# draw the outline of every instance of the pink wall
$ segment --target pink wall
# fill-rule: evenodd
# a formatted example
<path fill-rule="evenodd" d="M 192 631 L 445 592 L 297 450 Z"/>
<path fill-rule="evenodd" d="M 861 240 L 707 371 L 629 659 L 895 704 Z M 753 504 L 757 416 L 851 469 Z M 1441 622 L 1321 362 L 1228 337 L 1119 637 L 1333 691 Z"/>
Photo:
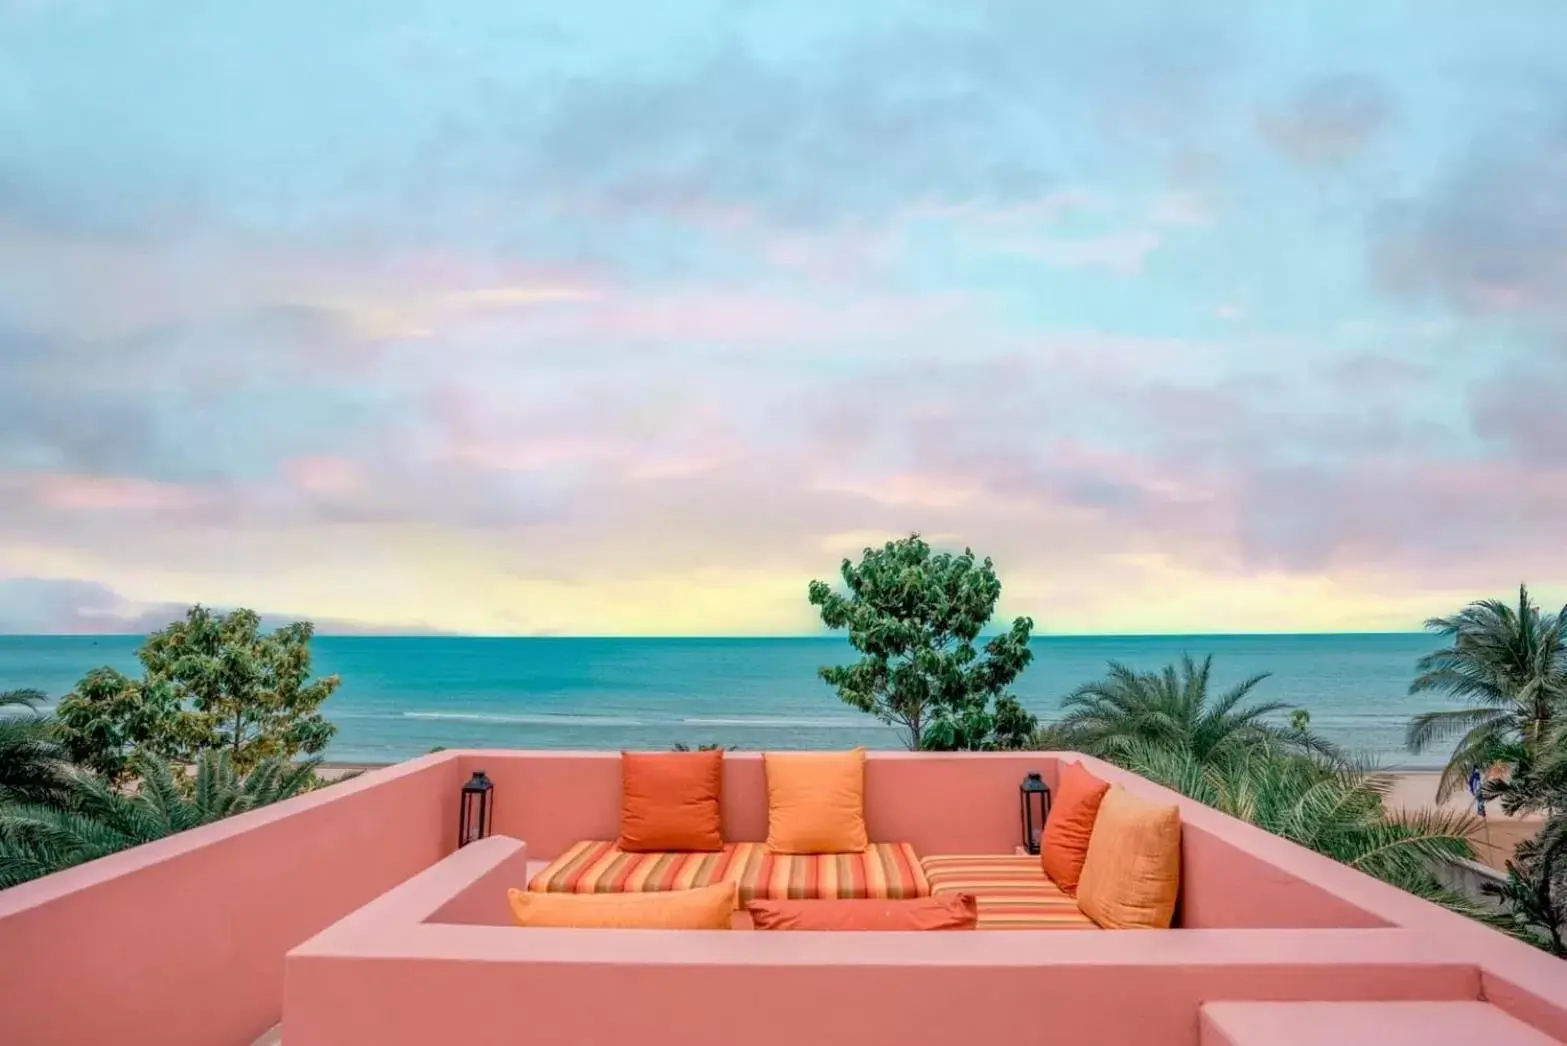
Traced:
<path fill-rule="evenodd" d="M 284 955 L 290 948 L 445 855 L 455 837 L 456 760 L 435 755 L 0 892 L 0 1041 L 9 1046 L 110 1043 L 120 1046 L 240 1046 L 276 1022 L 281 1012 Z"/>
<path fill-rule="evenodd" d="M 487 924 L 481 894 L 500 892 L 525 859 L 526 846 L 510 838 L 492 838 L 458 852 L 324 931 L 288 955 L 284 1039 L 291 1046 L 398 1046 L 451 1041 L 471 1046 L 531 1042 L 694 1044 L 745 1042 L 750 1046 L 788 1046 L 801 1041 L 946 1042 L 1052 1041 L 1194 1046 L 1199 1004 L 1212 999 L 1477 999 L 1482 974 L 1466 956 L 1400 930 L 969 933 L 965 934 L 836 934 L 533 930 Z"/>

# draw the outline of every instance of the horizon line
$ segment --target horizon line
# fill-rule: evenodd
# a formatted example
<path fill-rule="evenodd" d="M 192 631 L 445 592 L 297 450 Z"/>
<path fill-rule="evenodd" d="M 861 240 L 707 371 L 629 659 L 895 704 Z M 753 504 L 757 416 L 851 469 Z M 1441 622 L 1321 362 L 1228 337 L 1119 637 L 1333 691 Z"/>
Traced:
<path fill-rule="evenodd" d="M 457 639 L 480 640 L 560 640 L 721 641 L 725 640 L 776 641 L 848 639 L 847 635 L 836 632 L 815 633 L 693 634 L 578 633 L 570 634 L 530 633 L 468 633 L 429 631 L 407 632 L 357 632 L 317 631 L 314 638 L 353 639 Z M 1291 631 L 1228 632 L 1212 631 L 1178 632 L 1093 632 L 1089 633 L 1033 632 L 1029 639 L 1108 639 L 1269 638 L 1403 636 L 1428 635 L 1423 629 L 1407 630 Z M 54 633 L 19 633 L 0 633 L 0 639 L 123 639 L 146 638 L 151 632 L 98 633 L 94 632 Z M 979 638 L 990 638 L 1004 632 L 981 632 Z"/>

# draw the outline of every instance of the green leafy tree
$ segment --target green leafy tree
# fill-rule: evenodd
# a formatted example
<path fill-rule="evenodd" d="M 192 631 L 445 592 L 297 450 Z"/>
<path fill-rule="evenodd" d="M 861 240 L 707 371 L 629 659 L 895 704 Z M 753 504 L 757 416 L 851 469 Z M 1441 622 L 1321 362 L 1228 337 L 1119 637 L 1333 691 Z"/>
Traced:
<path fill-rule="evenodd" d="M 1008 630 L 978 647 L 978 638 L 995 611 L 1002 588 L 989 558 L 978 562 L 970 549 L 960 555 L 934 552 L 917 534 L 864 552 L 858 564 L 845 559 L 840 570 L 845 591 L 836 591 L 824 581 L 811 581 L 808 596 L 827 628 L 847 630 L 850 642 L 863 656 L 855 664 L 820 668 L 819 674 L 846 703 L 896 728 L 909 749 L 974 750 L 1023 747 L 1038 724 L 1007 689 L 1033 658 L 1028 644 L 1033 621 L 1026 617 L 1015 618 Z"/>
<path fill-rule="evenodd" d="M 1310 752 L 1337 758 L 1333 745 L 1309 731 L 1309 717 L 1292 716 L 1288 726 L 1274 720 L 1291 706 L 1277 701 L 1249 702 L 1254 689 L 1267 678 L 1266 672 L 1244 680 L 1217 696 L 1210 695 L 1212 655 L 1197 663 L 1189 656 L 1156 672 L 1140 672 L 1112 661 L 1106 677 L 1080 686 L 1063 701 L 1063 716 L 1043 732 L 1036 744 L 1079 751 L 1116 761 L 1129 750 L 1160 750 L 1191 759 L 1197 765 L 1217 763 L 1258 747 L 1273 747 L 1285 751 Z"/>
<path fill-rule="evenodd" d="M 137 654 L 145 675 L 138 681 L 108 667 L 91 670 L 60 706 L 63 739 L 74 759 L 117 783 L 125 774 L 131 754 L 142 749 L 170 759 L 188 760 L 206 748 L 227 748 L 241 773 L 269 758 L 320 754 L 336 730 L 319 709 L 340 683 L 338 677 L 312 678 L 312 625 L 301 621 L 264 634 L 257 613 L 243 609 L 222 613 L 197 605 L 181 619 L 150 635 Z"/>
<path fill-rule="evenodd" d="M 1530 597 L 1526 586 L 1520 586 L 1516 607 L 1495 599 L 1472 603 L 1454 616 L 1429 619 L 1426 629 L 1449 640 L 1449 645 L 1420 659 L 1409 693 L 1444 693 L 1462 701 L 1469 707 L 1423 713 L 1411 719 L 1405 742 L 1416 754 L 1457 738 L 1437 788 L 1441 800 L 1463 787 L 1472 770 L 1486 771 L 1499 763 L 1525 775 L 1550 753 L 1567 701 L 1567 610 L 1558 614 L 1543 613 Z"/>
<path fill-rule="evenodd" d="M 36 709 L 45 699 L 45 695 L 36 689 L 0 691 L 0 803 L 47 803 L 61 800 L 67 791 L 69 780 L 66 753 L 58 741 L 53 720 Z"/>
<path fill-rule="evenodd" d="M 139 782 L 133 794 L 118 789 L 97 775 L 79 771 L 69 778 L 67 799 L 61 804 L 10 804 L 0 807 L 0 889 L 310 791 L 315 785 L 315 761 L 293 764 L 279 757 L 264 760 L 246 776 L 237 773 L 229 751 L 202 752 L 190 787 L 182 787 L 183 770 L 146 750 L 131 756 L 130 769 Z"/>
<path fill-rule="evenodd" d="M 171 687 L 159 680 L 136 680 L 108 666 L 91 669 L 57 707 L 58 739 L 71 761 L 103 777 L 110 786 L 117 785 L 129 774 L 131 756 L 139 750 L 174 759 L 188 758 L 206 730 L 182 713 Z"/>

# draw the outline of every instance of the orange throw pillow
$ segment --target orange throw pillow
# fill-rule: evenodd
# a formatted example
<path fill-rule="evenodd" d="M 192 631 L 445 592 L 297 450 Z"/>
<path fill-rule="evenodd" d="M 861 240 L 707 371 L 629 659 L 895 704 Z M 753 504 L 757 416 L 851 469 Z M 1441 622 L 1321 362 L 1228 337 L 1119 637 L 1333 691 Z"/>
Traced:
<path fill-rule="evenodd" d="M 509 904 L 516 923 L 523 927 L 637 929 L 730 929 L 736 897 L 735 883 L 727 882 L 697 889 L 643 893 L 591 894 L 538 893 L 513 888 L 508 891 Z"/>
<path fill-rule="evenodd" d="M 1163 929 L 1171 926 L 1179 891 L 1181 825 L 1177 806 L 1158 806 L 1134 797 L 1118 786 L 1108 792 L 1101 804 L 1079 884 L 1077 898 L 1080 910 L 1103 929 Z"/>
<path fill-rule="evenodd" d="M 763 753 L 769 813 L 768 849 L 775 854 L 808 854 L 863 852 L 869 845 L 864 816 L 865 749 L 857 748 L 848 752 L 820 753 Z"/>
<path fill-rule="evenodd" d="M 977 903 L 971 894 L 958 893 L 946 895 L 904 900 L 754 900 L 746 906 L 757 930 L 816 931 L 914 931 L 973 930 L 977 923 Z"/>
<path fill-rule="evenodd" d="M 1045 874 L 1068 895 L 1075 895 L 1101 803 L 1110 786 L 1091 775 L 1079 762 L 1062 766 L 1041 840 L 1041 866 Z"/>
<path fill-rule="evenodd" d="M 723 846 L 720 811 L 722 776 L 722 751 L 647 753 L 621 752 L 622 799 L 619 848 L 625 852 L 721 851 Z"/>

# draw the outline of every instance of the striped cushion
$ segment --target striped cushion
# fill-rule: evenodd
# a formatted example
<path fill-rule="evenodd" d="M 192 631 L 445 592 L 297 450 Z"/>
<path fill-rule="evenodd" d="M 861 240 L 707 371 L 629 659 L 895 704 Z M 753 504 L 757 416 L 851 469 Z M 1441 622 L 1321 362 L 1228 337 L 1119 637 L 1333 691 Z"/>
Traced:
<path fill-rule="evenodd" d="M 724 876 L 737 882 L 740 904 L 756 899 L 911 899 L 930 895 L 930 889 L 914 849 L 905 843 L 872 843 L 863 853 L 804 855 L 770 853 L 765 843 L 732 843 L 733 858 Z"/>
<path fill-rule="evenodd" d="M 975 897 L 978 909 L 977 929 L 1074 929 L 1097 928 L 1079 909 L 1075 900 L 1061 891 L 1042 871 L 1038 857 L 1026 855 L 942 855 L 923 858 L 922 865 L 933 896 L 967 892 Z"/>
<path fill-rule="evenodd" d="M 661 853 L 657 852 L 624 852 L 611 841 L 584 841 L 575 844 L 533 877 L 528 889 L 534 892 L 587 893 L 655 892 L 694 888 L 714 884 L 731 859 L 731 846 L 720 852 Z"/>
<path fill-rule="evenodd" d="M 537 892 L 598 893 L 662 891 L 698 887 L 721 881 L 736 882 L 739 904 L 756 899 L 906 899 L 930 895 L 930 891 L 916 854 L 908 844 L 874 843 L 863 853 L 828 855 L 782 855 L 770 853 L 764 843 L 728 843 L 720 853 L 630 853 L 619 850 L 612 841 L 578 842 L 532 878 L 528 889 Z"/>

